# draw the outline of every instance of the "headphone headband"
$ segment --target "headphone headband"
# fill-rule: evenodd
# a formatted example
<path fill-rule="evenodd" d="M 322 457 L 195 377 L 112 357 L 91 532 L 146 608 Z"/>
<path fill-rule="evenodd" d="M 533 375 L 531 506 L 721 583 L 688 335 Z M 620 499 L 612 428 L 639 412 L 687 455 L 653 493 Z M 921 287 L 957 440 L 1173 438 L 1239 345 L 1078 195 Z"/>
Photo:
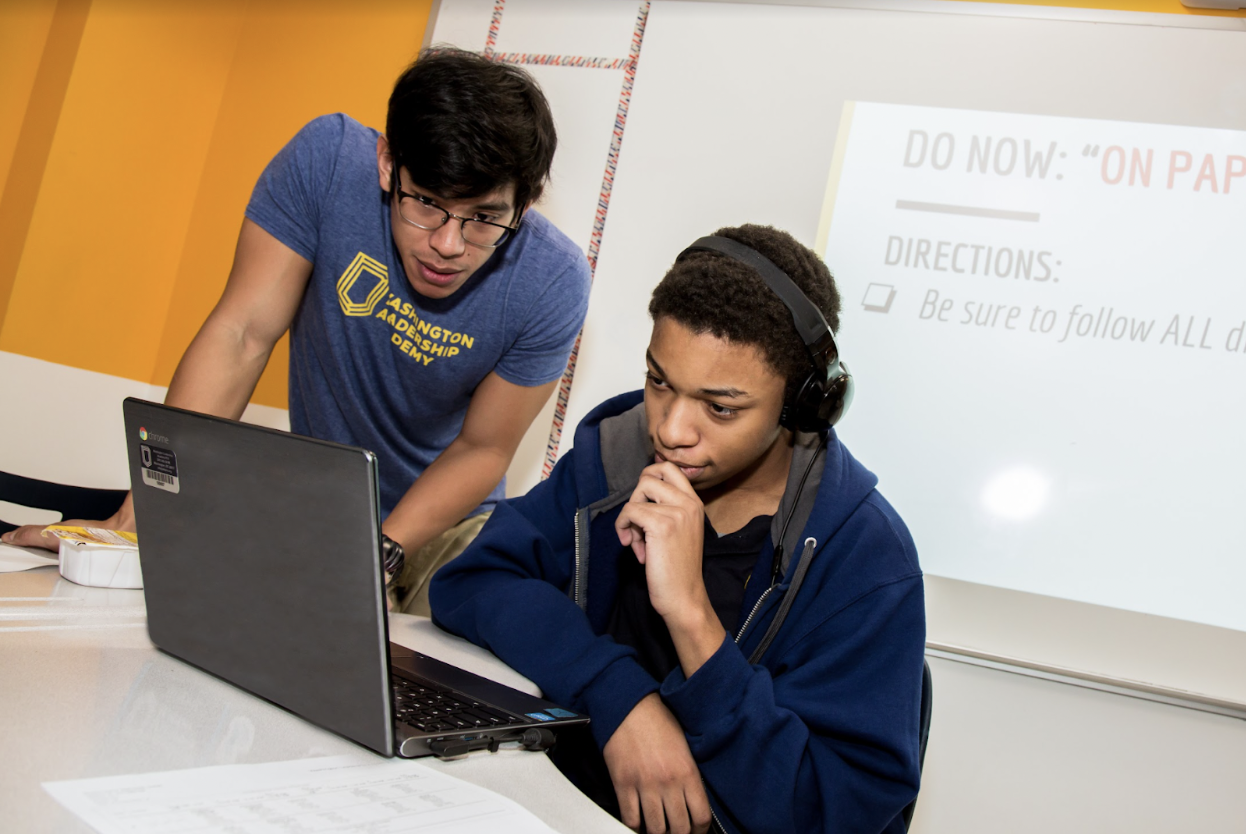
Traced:
<path fill-rule="evenodd" d="M 761 253 L 746 245 L 722 236 L 707 236 L 698 239 L 683 251 L 714 251 L 728 256 L 753 268 L 768 286 L 783 302 L 790 312 L 796 331 L 808 349 L 811 357 L 820 370 L 825 370 L 830 363 L 828 356 L 837 352 L 833 334 L 822 313 L 799 288 L 786 273 Z"/>

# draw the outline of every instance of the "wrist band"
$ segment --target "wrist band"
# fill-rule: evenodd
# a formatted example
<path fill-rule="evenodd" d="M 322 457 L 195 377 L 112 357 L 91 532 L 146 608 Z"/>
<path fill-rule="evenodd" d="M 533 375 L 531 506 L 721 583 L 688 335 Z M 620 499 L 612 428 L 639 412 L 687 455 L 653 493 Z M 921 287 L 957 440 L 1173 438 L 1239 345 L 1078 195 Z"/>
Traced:
<path fill-rule="evenodd" d="M 381 553 L 384 569 L 390 576 L 389 584 L 392 585 L 398 578 L 405 563 L 405 554 L 403 546 L 382 532 L 381 537 Z"/>

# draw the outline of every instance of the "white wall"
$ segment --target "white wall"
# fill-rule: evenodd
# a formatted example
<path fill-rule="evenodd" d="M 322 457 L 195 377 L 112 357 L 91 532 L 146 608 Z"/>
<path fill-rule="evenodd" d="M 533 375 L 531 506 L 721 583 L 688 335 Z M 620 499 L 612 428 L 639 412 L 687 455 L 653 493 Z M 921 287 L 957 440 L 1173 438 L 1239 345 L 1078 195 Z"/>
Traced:
<path fill-rule="evenodd" d="M 1246 721 L 937 658 L 931 661 L 934 678 L 934 720 L 914 830 L 923 834 L 997 834 L 1001 832 L 1123 832 L 1246 831 L 1236 797 L 1246 779 Z M 621 71 L 530 65 L 550 97 L 561 135 L 553 186 L 542 210 L 586 248 L 619 94 Z M 596 0 L 592 3 L 546 0 L 506 0 L 495 45 L 498 52 L 625 58 L 639 0 Z M 494 0 L 442 0 L 431 40 L 479 50 L 485 46 Z M 640 356 L 620 355 L 617 345 L 596 347 L 577 371 L 581 378 L 593 375 L 592 389 L 626 390 L 638 384 L 625 369 L 640 370 Z M 511 470 L 511 493 L 523 490 L 538 478 L 553 404 L 531 429 Z M 644 240 L 630 239 L 631 222 L 607 217 L 606 246 L 621 249 L 666 245 L 660 229 Z M 595 289 L 586 340 L 613 314 L 599 303 L 609 294 Z M 629 276 L 606 268 L 602 280 L 627 281 Z M 637 276 L 644 294 L 657 277 Z M 592 403 L 574 403 L 573 412 L 584 412 Z M 622 151 L 624 169 L 629 149 L 625 132 Z M 816 226 L 816 214 L 804 222 Z"/>
<path fill-rule="evenodd" d="M 921 793 L 913 829 L 918 834 L 1072 834 L 1076 832 L 1150 834 L 1203 831 L 1246 832 L 1240 794 L 1246 781 L 1246 721 L 940 659 L 931 659 L 935 706 Z"/>

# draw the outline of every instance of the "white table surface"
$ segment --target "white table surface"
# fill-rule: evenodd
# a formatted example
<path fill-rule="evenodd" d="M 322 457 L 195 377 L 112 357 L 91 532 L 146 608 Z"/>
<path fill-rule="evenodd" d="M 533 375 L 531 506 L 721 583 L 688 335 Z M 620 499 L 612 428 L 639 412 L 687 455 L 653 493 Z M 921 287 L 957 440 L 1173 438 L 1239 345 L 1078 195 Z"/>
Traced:
<path fill-rule="evenodd" d="M 64 580 L 53 567 L 0 575 L 0 800 L 0 828 L 7 832 L 88 832 L 92 830 L 53 800 L 40 786 L 41 782 L 238 763 L 257 763 L 344 754 L 371 754 L 361 747 L 156 650 L 147 635 L 143 591 L 86 588 Z M 423 764 L 510 797 L 565 834 L 624 833 L 629 831 L 566 781 L 543 753 L 504 749 L 498 753 L 476 752 L 454 762 L 423 758 Z M 438 630 L 428 619 L 392 614 L 390 640 L 526 691 L 537 693 L 536 687 L 484 650 Z"/>

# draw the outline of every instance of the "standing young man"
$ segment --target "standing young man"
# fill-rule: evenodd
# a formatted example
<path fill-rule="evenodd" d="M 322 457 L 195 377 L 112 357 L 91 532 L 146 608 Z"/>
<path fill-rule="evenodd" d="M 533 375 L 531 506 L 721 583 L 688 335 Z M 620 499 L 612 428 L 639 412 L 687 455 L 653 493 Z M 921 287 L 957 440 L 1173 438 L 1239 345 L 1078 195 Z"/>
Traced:
<path fill-rule="evenodd" d="M 396 542 L 410 556 L 397 582 L 402 608 L 427 614 L 425 578 L 461 549 L 504 493 L 502 480 L 518 443 L 556 384 L 587 309 L 589 270 L 580 250 L 531 207 L 548 179 L 557 139 L 549 106 L 535 82 L 523 70 L 456 50 L 428 51 L 399 77 L 389 102 L 385 135 L 340 114 L 318 118 L 303 128 L 264 170 L 247 208 L 231 273 L 222 297 L 185 353 L 170 385 L 168 405 L 239 419 L 279 337 L 290 331 L 290 416 L 292 431 L 370 449 L 377 454 L 390 566 L 398 567 Z M 10 534 L 18 544 L 46 544 L 35 527 Z M 109 525 L 134 529 L 129 500 Z"/>
<path fill-rule="evenodd" d="M 560 737 L 554 760 L 578 786 L 634 829 L 705 832 L 713 819 L 728 832 L 903 832 L 900 813 L 918 791 L 919 708 L 924 646 L 923 588 L 915 548 L 904 524 L 874 487 L 878 479 L 852 458 L 830 427 L 844 403 L 846 380 L 831 333 L 838 325 L 839 300 L 829 272 L 817 257 L 786 234 L 764 226 L 723 229 L 683 253 L 654 292 L 645 389 L 606 401 L 586 418 L 551 478 L 523 497 L 501 503 L 475 542 L 432 581 L 432 610 L 437 623 L 489 649 L 540 686 L 545 695 L 593 718 L 584 737 Z M 782 300 L 761 277 L 759 254 L 788 276 L 808 301 Z"/>

